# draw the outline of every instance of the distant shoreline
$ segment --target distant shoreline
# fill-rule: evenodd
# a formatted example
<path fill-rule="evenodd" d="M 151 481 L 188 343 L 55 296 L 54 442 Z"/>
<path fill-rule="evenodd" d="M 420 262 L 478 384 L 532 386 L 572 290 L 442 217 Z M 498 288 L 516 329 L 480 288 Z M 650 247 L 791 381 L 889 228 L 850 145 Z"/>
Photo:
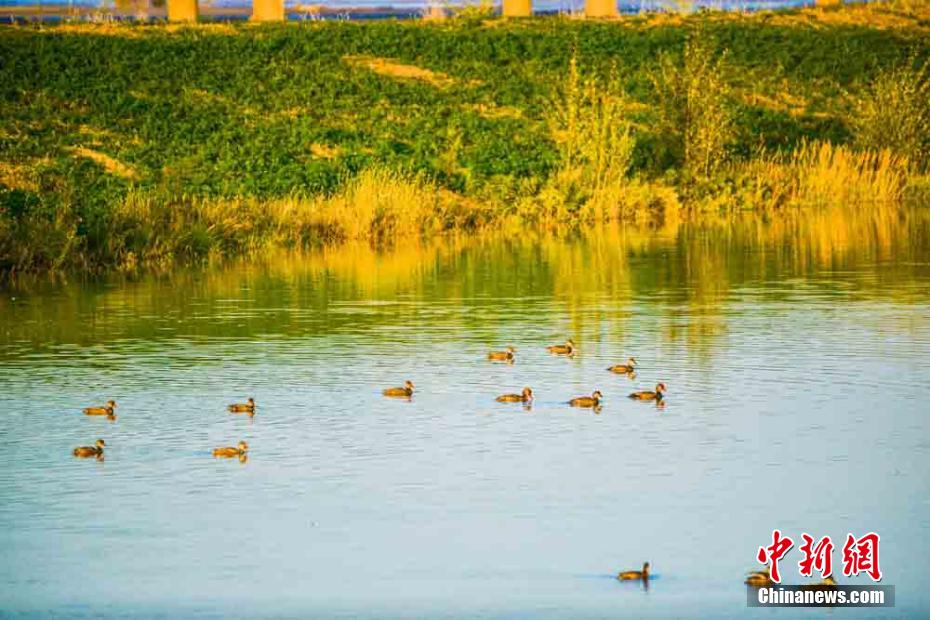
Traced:
<path fill-rule="evenodd" d="M 135 7 L 103 7 L 86 4 L 78 5 L 61 2 L 57 4 L 13 5 L 0 6 L 0 21 L 63 21 L 68 19 L 107 18 L 122 21 L 158 21 L 167 19 L 166 6 L 155 7 L 144 1 Z M 285 10 L 287 20 L 324 19 L 334 19 L 338 18 L 359 20 L 380 19 L 409 19 L 422 17 L 430 0 L 423 0 L 423 7 L 370 6 L 336 7 L 314 4 L 287 6 Z M 783 2 L 760 0 L 722 1 L 695 7 L 715 10 L 752 12 L 767 10 L 785 10 L 814 6 L 816 0 L 787 0 Z M 200 19 L 211 21 L 236 20 L 248 19 L 252 14 L 251 2 L 238 6 L 199 6 Z M 661 11 L 664 4 L 673 5 L 660 1 L 618 2 L 619 13 L 627 15 Z M 537 16 L 555 15 L 573 12 L 570 9 L 548 8 L 534 8 L 533 14 Z M 445 9 L 463 8 L 469 4 L 464 1 L 456 4 L 442 3 Z M 583 0 L 576 0 L 577 8 L 583 6 Z"/>
<path fill-rule="evenodd" d="M 0 6 L 0 20 L 18 19 L 23 20 L 42 20 L 57 21 L 102 16 L 119 20 L 155 21 L 168 19 L 166 7 L 152 7 L 131 9 L 88 6 L 46 5 L 26 5 L 24 6 Z M 303 7 L 287 7 L 286 14 L 288 19 L 328 19 L 346 16 L 357 19 L 398 18 L 411 18 L 421 15 L 420 10 L 402 9 L 387 6 L 381 7 L 369 7 L 337 8 L 316 5 Z M 200 17 L 210 20 L 239 19 L 248 19 L 251 15 L 251 6 L 199 6 Z"/>

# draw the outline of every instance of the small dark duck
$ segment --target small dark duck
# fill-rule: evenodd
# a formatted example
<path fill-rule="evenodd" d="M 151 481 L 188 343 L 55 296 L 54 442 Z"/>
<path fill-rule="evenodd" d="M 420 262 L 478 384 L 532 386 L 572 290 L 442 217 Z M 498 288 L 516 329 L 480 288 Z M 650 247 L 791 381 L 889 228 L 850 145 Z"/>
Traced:
<path fill-rule="evenodd" d="M 770 575 L 770 569 L 767 567 L 761 570 L 749 573 L 745 580 L 745 584 L 754 587 L 766 587 L 773 586 L 774 583 Z"/>
<path fill-rule="evenodd" d="M 648 580 L 650 576 L 650 566 L 649 562 L 645 562 L 641 571 L 632 570 L 628 571 L 622 571 L 617 575 L 617 579 L 621 581 L 643 580 L 644 581 Z"/>
<path fill-rule="evenodd" d="M 551 354 L 573 356 L 576 351 L 575 343 L 569 338 L 564 345 L 551 345 L 546 347 Z"/>
<path fill-rule="evenodd" d="M 598 390 L 596 390 L 589 396 L 584 396 L 571 399 L 568 404 L 575 407 L 600 407 L 600 402 L 603 397 L 602 393 Z"/>
<path fill-rule="evenodd" d="M 73 453 L 74 456 L 82 458 L 93 457 L 102 458 L 104 450 L 105 442 L 103 439 L 99 439 L 95 442 L 95 446 L 85 446 L 74 448 Z"/>
<path fill-rule="evenodd" d="M 606 369 L 609 371 L 618 374 L 630 374 L 634 373 L 637 363 L 634 357 L 629 357 L 627 364 L 616 364 Z"/>
<path fill-rule="evenodd" d="M 640 391 L 634 392 L 629 395 L 629 398 L 637 400 L 648 401 L 659 401 L 663 399 L 667 389 L 665 383 L 658 383 L 656 386 L 655 391 Z"/>
<path fill-rule="evenodd" d="M 488 353 L 488 359 L 492 361 L 503 361 L 512 363 L 515 359 L 516 348 L 509 346 L 503 351 L 493 351 Z"/>
<path fill-rule="evenodd" d="M 228 405 L 228 411 L 234 413 L 247 413 L 254 416 L 255 410 L 255 401 L 252 397 L 248 398 L 246 403 L 236 403 Z"/>
<path fill-rule="evenodd" d="M 83 411 L 86 415 L 93 416 L 108 416 L 113 417 L 117 405 L 115 401 L 110 400 L 103 406 L 93 406 L 84 408 Z"/>
<path fill-rule="evenodd" d="M 512 394 L 514 393 L 500 395 L 495 399 L 497 402 L 508 403 L 530 403 L 533 399 L 533 390 L 529 387 L 524 387 L 521 394 Z"/>
<path fill-rule="evenodd" d="M 382 395 L 390 397 L 404 397 L 409 398 L 412 396 L 414 389 L 414 385 L 410 380 L 404 382 L 404 387 L 394 387 L 383 390 Z"/>
<path fill-rule="evenodd" d="M 241 457 L 245 456 L 248 450 L 248 444 L 244 441 L 240 441 L 237 445 L 237 447 L 225 447 L 215 448 L 213 451 L 213 456 L 219 458 L 228 458 Z"/>

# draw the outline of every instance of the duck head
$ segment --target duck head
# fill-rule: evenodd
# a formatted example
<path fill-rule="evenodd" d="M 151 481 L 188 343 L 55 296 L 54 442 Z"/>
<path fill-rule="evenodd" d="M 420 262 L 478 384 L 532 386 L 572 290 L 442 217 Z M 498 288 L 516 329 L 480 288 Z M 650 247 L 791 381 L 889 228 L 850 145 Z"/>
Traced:
<path fill-rule="evenodd" d="M 666 385 L 663 383 L 658 383 L 655 389 L 656 393 L 660 395 L 664 395 L 667 389 Z"/>
<path fill-rule="evenodd" d="M 602 394 L 599 390 L 595 390 L 592 394 L 592 398 L 599 401 L 603 398 Z"/>
<path fill-rule="evenodd" d="M 95 444 L 98 449 L 102 449 L 105 445 L 105 441 L 102 439 L 98 439 L 95 443 Z"/>
<path fill-rule="evenodd" d="M 524 387 L 522 391 L 522 395 L 523 399 L 528 401 L 533 399 L 533 392 L 531 388 L 529 387 Z"/>
<path fill-rule="evenodd" d="M 405 380 L 404 386 L 407 390 L 412 391 L 413 391 L 414 387 L 414 385 L 412 381 L 407 380 L 406 382 Z"/>
<path fill-rule="evenodd" d="M 254 399 L 251 397 L 250 396 L 247 400 L 249 406 L 250 406 L 254 407 L 255 403 Z"/>
<path fill-rule="evenodd" d="M 244 453 L 248 451 L 248 444 L 244 441 L 240 441 L 237 446 L 239 451 L 242 453 Z"/>
<path fill-rule="evenodd" d="M 107 403 L 107 407 L 113 409 L 114 409 L 117 407 L 117 403 L 113 400 L 108 400 Z"/>
<path fill-rule="evenodd" d="M 632 357 L 631 356 L 628 360 L 628 364 L 631 368 L 636 366 L 637 365 L 637 361 Z"/>

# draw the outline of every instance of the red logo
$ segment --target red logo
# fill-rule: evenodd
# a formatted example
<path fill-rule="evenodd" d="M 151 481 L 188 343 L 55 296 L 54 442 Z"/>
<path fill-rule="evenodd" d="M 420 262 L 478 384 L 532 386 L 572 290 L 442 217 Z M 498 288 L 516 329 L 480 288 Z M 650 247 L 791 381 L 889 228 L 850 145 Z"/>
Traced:
<path fill-rule="evenodd" d="M 814 545 L 814 539 L 805 532 L 802 536 L 804 542 L 799 549 L 805 556 L 799 563 L 800 574 L 807 577 L 811 577 L 814 568 L 821 573 L 822 579 L 832 575 L 832 554 L 834 546 L 829 536 L 824 537 Z"/>
<path fill-rule="evenodd" d="M 858 575 L 861 571 L 866 573 L 876 582 L 881 580 L 882 576 L 879 564 L 879 546 L 880 538 L 878 534 L 870 532 L 857 540 L 850 532 L 843 549 L 843 573 L 847 576 Z"/>
<path fill-rule="evenodd" d="M 852 533 L 848 534 L 843 550 L 843 576 L 850 577 L 865 573 L 874 581 L 879 582 L 882 578 L 879 562 L 879 550 L 880 536 L 873 531 L 857 539 Z M 804 557 L 798 562 L 800 576 L 811 577 L 815 569 L 824 578 L 830 577 L 832 573 L 832 558 L 834 546 L 830 536 L 825 536 L 815 542 L 814 536 L 802 533 L 803 544 L 798 548 Z M 790 537 L 784 536 L 780 530 L 774 529 L 772 536 L 772 543 L 765 547 L 759 547 L 757 557 L 759 563 L 770 566 L 770 578 L 775 583 L 781 583 L 779 563 L 794 545 L 794 541 Z"/>
<path fill-rule="evenodd" d="M 790 549 L 794 543 L 789 537 L 782 537 L 780 530 L 773 530 L 773 541 L 771 545 L 767 547 L 760 547 L 757 554 L 757 561 L 763 564 L 771 564 L 770 573 L 771 579 L 776 583 L 781 583 L 778 563 Z"/>

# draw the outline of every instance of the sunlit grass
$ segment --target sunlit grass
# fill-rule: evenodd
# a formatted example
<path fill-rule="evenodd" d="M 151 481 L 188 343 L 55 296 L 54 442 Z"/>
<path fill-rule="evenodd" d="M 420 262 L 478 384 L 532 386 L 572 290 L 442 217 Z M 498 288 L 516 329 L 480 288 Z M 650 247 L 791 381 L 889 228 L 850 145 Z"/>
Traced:
<path fill-rule="evenodd" d="M 748 204 L 763 208 L 842 206 L 848 208 L 858 208 L 882 206 L 900 208 L 909 177 L 907 159 L 892 153 L 887 149 L 879 151 L 859 151 L 825 142 L 807 143 L 792 154 L 760 158 L 740 167 L 738 174 L 744 175 L 748 180 L 750 194 L 743 196 Z"/>
<path fill-rule="evenodd" d="M 927 85 L 925 64 L 930 56 L 926 3 L 897 3 L 744 14 L 705 12 L 622 17 L 608 24 L 566 19 L 497 20 L 476 9 L 440 23 L 404 22 L 186 26 L 109 24 L 0 27 L 0 118 L 0 271 L 158 267 L 268 251 L 365 243 L 378 247 L 454 232 L 505 227 L 563 232 L 618 221 L 658 228 L 728 216 L 737 210 L 762 212 L 845 203 L 864 208 L 927 202 Z"/>
<path fill-rule="evenodd" d="M 141 192 L 131 193 L 116 209 L 107 233 L 107 254 L 119 257 L 118 264 L 126 270 L 141 266 L 165 266 L 174 261 L 249 254 L 280 247 L 301 249 L 361 241 L 376 245 L 387 245 L 450 229 L 465 229 L 482 224 L 482 209 L 465 203 L 464 199 L 443 191 L 419 176 L 397 173 L 381 168 L 370 168 L 348 181 L 340 192 L 322 196 L 293 196 L 270 200 L 250 198 L 226 199 L 202 199 L 181 203 L 166 201 L 160 196 Z"/>

